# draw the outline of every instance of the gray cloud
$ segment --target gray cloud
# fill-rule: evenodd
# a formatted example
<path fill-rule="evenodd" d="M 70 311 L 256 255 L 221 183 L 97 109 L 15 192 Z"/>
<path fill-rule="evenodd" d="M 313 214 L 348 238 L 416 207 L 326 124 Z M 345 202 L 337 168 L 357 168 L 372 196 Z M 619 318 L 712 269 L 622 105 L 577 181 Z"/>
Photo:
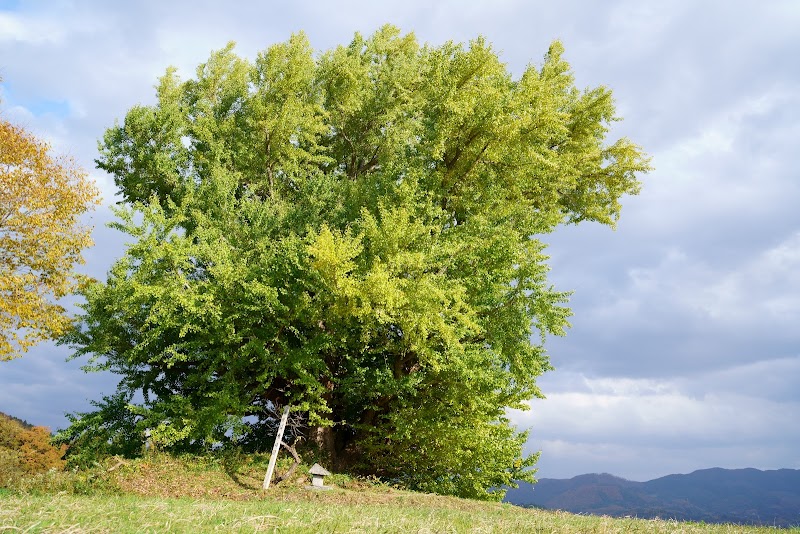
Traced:
<path fill-rule="evenodd" d="M 800 399 L 792 380 L 800 370 L 800 211 L 796 209 L 800 193 L 795 155 L 800 123 L 799 8 L 794 0 L 776 1 L 763 5 L 740 1 L 645 3 L 629 0 L 593 5 L 575 1 L 537 5 L 519 0 L 488 2 L 447 0 L 433 5 L 417 0 L 379 4 L 357 1 L 283 3 L 279 6 L 249 2 L 161 2 L 153 0 L 133 3 L 91 1 L 14 3 L 0 10 L 0 72 L 3 115 L 25 125 L 91 170 L 99 137 L 134 104 L 154 101 L 153 85 L 169 64 L 176 66 L 183 77 L 192 77 L 195 66 L 231 39 L 247 57 L 303 29 L 318 51 L 348 42 L 356 30 L 367 34 L 388 21 L 432 43 L 486 36 L 515 73 L 540 60 L 553 38 L 563 39 L 579 87 L 607 84 L 614 92 L 623 121 L 614 125 L 613 136 L 628 136 L 652 154 L 656 171 L 645 177 L 642 195 L 624 200 L 623 217 L 616 232 L 596 226 L 567 227 L 549 237 L 553 281 L 560 290 L 573 289 L 573 327 L 566 338 L 550 340 L 549 349 L 558 370 L 542 377 L 541 386 L 549 399 L 532 403 L 533 411 L 512 414 L 519 427 L 532 427 L 530 450 L 542 449 L 541 476 L 565 476 L 605 470 L 636 479 L 712 466 L 799 467 L 800 425 L 792 419 Z M 82 374 L 79 362 L 64 363 L 68 349 L 44 344 L 21 359 L 0 365 L 0 410 L 52 427 L 64 426 L 63 412 L 88 409 L 88 400 L 113 391 L 114 376 Z M 108 175 L 92 170 L 107 204 L 91 216 L 97 245 L 87 252 L 85 271 L 100 279 L 123 250 L 124 236 L 105 228 L 116 190 Z"/>
<path fill-rule="evenodd" d="M 513 417 L 521 426 L 532 427 L 533 431 L 529 446 L 531 451 L 542 450 L 539 477 L 568 477 L 584 472 L 609 472 L 635 480 L 644 480 L 676 472 L 686 472 L 711 466 L 738 468 L 756 465 L 762 468 L 800 467 L 800 461 L 793 446 L 800 440 L 800 427 L 795 423 L 800 404 L 796 396 L 794 383 L 800 369 L 800 357 L 758 362 L 671 380 L 593 377 L 571 372 L 554 373 L 543 380 L 542 387 L 549 392 L 548 399 L 532 401 L 532 410 L 514 413 Z"/>
<path fill-rule="evenodd" d="M 32 349 L 20 359 L 4 362 L 0 376 L 0 411 L 22 418 L 33 424 L 47 426 L 54 430 L 66 426 L 65 413 L 87 411 L 91 409 L 90 401 L 100 399 L 102 395 L 113 393 L 118 379 L 109 373 L 98 373 L 86 374 L 79 369 L 85 362 L 72 361 L 64 362 L 69 352 L 63 347 L 57 347 L 51 344 L 43 344 Z"/>

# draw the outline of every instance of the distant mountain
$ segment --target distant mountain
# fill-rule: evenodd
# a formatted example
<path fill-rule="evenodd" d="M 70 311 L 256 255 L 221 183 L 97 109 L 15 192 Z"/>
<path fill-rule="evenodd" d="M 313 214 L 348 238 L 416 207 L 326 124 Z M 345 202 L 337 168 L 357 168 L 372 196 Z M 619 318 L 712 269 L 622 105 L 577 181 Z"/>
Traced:
<path fill-rule="evenodd" d="M 560 479 L 541 479 L 534 485 L 524 483 L 518 488 L 508 490 L 505 501 L 513 504 L 563 510 L 575 513 L 585 513 L 620 517 L 624 516 L 757 525 L 800 526 L 800 470 L 785 469 L 768 471 L 749 469 L 730 470 L 713 468 L 682 475 L 670 475 L 646 482 L 633 482 L 607 474 L 595 474 L 581 475 L 568 480 Z"/>

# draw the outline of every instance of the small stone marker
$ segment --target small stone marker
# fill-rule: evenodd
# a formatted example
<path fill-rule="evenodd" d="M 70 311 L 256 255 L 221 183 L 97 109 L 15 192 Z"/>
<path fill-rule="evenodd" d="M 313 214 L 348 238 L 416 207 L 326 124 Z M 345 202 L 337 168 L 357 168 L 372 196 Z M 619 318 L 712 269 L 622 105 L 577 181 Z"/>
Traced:
<path fill-rule="evenodd" d="M 323 480 L 325 476 L 331 475 L 331 473 L 317 463 L 315 463 L 308 472 L 312 475 L 312 487 L 317 488 L 325 488 Z"/>

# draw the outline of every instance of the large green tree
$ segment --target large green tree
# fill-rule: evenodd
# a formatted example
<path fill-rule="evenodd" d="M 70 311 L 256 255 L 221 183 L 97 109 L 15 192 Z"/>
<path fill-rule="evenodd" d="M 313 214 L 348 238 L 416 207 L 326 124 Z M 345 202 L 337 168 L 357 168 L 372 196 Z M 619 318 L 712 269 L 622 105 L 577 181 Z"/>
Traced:
<path fill-rule="evenodd" d="M 422 490 L 484 498 L 502 498 L 502 485 L 531 478 L 535 457 L 522 454 L 526 435 L 515 430 L 504 413 L 541 394 L 534 380 L 550 367 L 543 345 L 546 334 L 562 335 L 567 324 L 566 294 L 551 287 L 541 237 L 562 224 L 589 220 L 613 226 L 620 213 L 619 197 L 639 191 L 636 174 L 649 168 L 642 150 L 624 138 L 607 144 L 608 125 L 616 119 L 611 93 L 605 87 L 577 90 L 558 41 L 551 46 L 540 67 L 531 66 L 516 80 L 484 40 L 430 47 L 388 25 L 367 39 L 357 34 L 351 43 L 315 57 L 302 33 L 264 51 L 252 63 L 235 55 L 231 44 L 198 67 L 195 79 L 181 81 L 172 69 L 158 82 L 156 105 L 132 107 L 123 123 L 106 131 L 97 165 L 113 175 L 125 199 L 117 227 L 133 237 L 126 254 L 113 267 L 106 282 L 90 287 L 80 328 L 66 340 L 98 367 L 122 374 L 119 393 L 98 404 L 100 410 L 77 419 L 66 435 L 81 440 L 96 432 L 106 444 L 123 434 L 128 441 L 148 427 L 163 447 L 206 447 L 230 439 L 253 440 L 270 420 L 273 406 L 288 404 L 307 415 L 312 439 L 322 446 L 334 468 L 374 474 Z M 144 401 L 128 405 L 138 392 Z"/>

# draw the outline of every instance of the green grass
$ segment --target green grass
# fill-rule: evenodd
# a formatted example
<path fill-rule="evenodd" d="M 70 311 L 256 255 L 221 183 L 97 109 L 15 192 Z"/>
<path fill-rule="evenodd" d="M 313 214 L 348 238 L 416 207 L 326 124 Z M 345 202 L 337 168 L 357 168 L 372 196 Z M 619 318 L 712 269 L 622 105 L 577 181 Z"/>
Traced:
<path fill-rule="evenodd" d="M 373 482 L 339 476 L 334 479 L 339 487 L 326 491 L 306 490 L 302 469 L 297 477 L 265 492 L 260 489 L 262 462 L 249 460 L 234 464 L 213 460 L 179 459 L 164 456 L 145 460 L 120 462 L 112 460 L 89 473 L 50 473 L 19 485 L 14 491 L 0 490 L 0 532 L 188 532 L 513 532 L 620 533 L 635 532 L 682 533 L 787 532 L 777 529 L 599 517 L 520 508 L 505 504 L 481 502 L 403 491 Z M 87 492 L 87 484 L 92 484 L 95 490 Z"/>
<path fill-rule="evenodd" d="M 43 532 L 187 532 L 497 532 L 571 532 L 624 533 L 631 532 L 688 533 L 781 532 L 777 529 L 740 527 L 729 525 L 704 525 L 666 521 L 618 519 L 521 509 L 510 505 L 490 505 L 476 503 L 472 510 L 439 506 L 438 499 L 432 499 L 430 504 L 407 506 L 399 502 L 391 504 L 365 503 L 355 504 L 346 502 L 335 505 L 315 501 L 313 497 L 303 501 L 286 502 L 270 500 L 268 496 L 262 500 L 242 501 L 207 499 L 141 497 L 132 495 L 81 496 L 70 495 L 7 495 L 0 498 L 0 531 Z"/>

